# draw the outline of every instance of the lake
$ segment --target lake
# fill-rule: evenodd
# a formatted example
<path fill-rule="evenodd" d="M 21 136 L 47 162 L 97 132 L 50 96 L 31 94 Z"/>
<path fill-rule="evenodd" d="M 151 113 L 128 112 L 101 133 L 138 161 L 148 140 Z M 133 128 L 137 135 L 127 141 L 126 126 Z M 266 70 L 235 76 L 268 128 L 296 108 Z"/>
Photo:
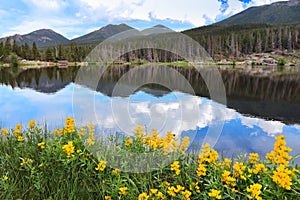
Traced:
<path fill-rule="evenodd" d="M 293 148 L 293 154 L 300 152 L 300 143 L 298 139 L 300 135 L 300 74 L 298 68 L 292 68 L 285 71 L 276 67 L 254 68 L 245 67 L 242 69 L 223 66 L 220 71 L 226 91 L 227 99 L 227 106 L 211 100 L 205 83 L 198 72 L 192 68 L 170 67 L 180 73 L 189 83 L 194 90 L 194 94 L 184 90 L 173 90 L 155 83 L 143 85 L 135 89 L 134 82 L 137 78 L 144 80 L 150 80 L 156 73 L 171 79 L 164 70 L 166 66 L 145 69 L 137 75 L 127 73 L 136 68 L 132 66 L 113 66 L 102 75 L 95 86 L 92 78 L 82 84 L 77 81 L 78 72 L 83 69 L 78 67 L 60 68 L 47 68 L 12 71 L 12 69 L 0 69 L 0 127 L 12 128 L 18 123 L 27 124 L 31 118 L 43 125 L 47 124 L 50 130 L 61 127 L 64 122 L 65 117 L 70 116 L 75 117 L 77 125 L 85 125 L 89 123 L 97 124 L 97 129 L 109 133 L 132 133 L 133 128 L 140 122 L 147 130 L 158 129 L 163 136 L 168 130 L 180 136 L 188 135 L 192 142 L 191 148 L 197 147 L 202 141 L 211 141 L 216 149 L 228 156 L 238 153 L 256 152 L 263 156 L 273 148 L 274 136 L 281 134 L 287 135 L 287 145 Z M 127 80 L 122 86 L 133 92 L 128 95 L 115 95 L 114 90 L 119 80 L 127 74 Z M 86 77 L 92 77 L 100 70 L 96 67 L 85 67 Z M 170 79 L 181 85 L 180 80 Z"/>

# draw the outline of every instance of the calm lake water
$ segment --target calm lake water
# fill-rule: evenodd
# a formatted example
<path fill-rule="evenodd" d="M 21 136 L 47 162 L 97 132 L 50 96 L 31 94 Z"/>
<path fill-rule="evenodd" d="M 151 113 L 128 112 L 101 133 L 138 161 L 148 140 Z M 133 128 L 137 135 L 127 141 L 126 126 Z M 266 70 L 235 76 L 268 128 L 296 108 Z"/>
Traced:
<path fill-rule="evenodd" d="M 33 69 L 14 71 L 10 69 L 1 69 L 0 74 L 0 127 L 13 128 L 17 122 L 27 124 L 31 118 L 42 124 L 47 124 L 48 128 L 54 129 L 62 126 L 65 117 L 72 116 L 76 118 L 77 124 L 82 125 L 89 123 L 97 124 L 97 128 L 109 133 L 120 132 L 129 133 L 139 122 L 149 130 L 156 128 L 163 134 L 170 130 L 180 136 L 189 135 L 195 147 L 202 142 L 213 138 L 216 149 L 230 156 L 235 153 L 254 152 L 264 155 L 273 148 L 274 136 L 281 134 L 287 135 L 288 146 L 292 147 L 294 154 L 300 151 L 300 75 L 298 71 L 278 73 L 278 69 L 272 68 L 257 72 L 253 70 L 246 74 L 237 69 L 222 69 L 221 73 L 227 93 L 227 105 L 223 105 L 210 99 L 206 86 L 201 77 L 195 70 L 175 67 L 189 82 L 195 91 L 196 96 L 180 90 L 172 91 L 164 87 L 153 84 L 148 84 L 138 88 L 130 96 L 113 96 L 113 89 L 119 79 L 134 66 L 116 66 L 104 73 L 95 88 L 91 87 L 91 83 L 79 84 L 75 81 L 79 68 L 75 67 L 64 69 L 55 68 Z M 151 78 L 151 74 L 162 73 L 159 68 L 144 70 L 143 79 Z M 87 68 L 86 72 L 91 78 L 98 70 L 94 68 Z M 220 135 L 213 135 L 206 137 L 209 132 L 220 131 Z M 84 101 L 84 98 L 92 96 L 92 101 Z M 137 77 L 131 76 L 127 86 L 130 87 L 130 81 Z M 78 102 L 92 102 L 92 104 L 84 103 L 79 105 Z"/>

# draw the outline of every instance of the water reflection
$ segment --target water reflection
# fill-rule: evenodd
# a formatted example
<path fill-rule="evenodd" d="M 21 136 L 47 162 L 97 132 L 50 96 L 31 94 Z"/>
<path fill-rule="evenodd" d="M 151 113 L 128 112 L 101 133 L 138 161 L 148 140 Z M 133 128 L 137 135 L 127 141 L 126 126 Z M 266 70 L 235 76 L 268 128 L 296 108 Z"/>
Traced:
<path fill-rule="evenodd" d="M 249 152 L 255 151 L 262 155 L 271 150 L 274 142 L 274 136 L 282 133 L 287 135 L 287 143 L 296 152 L 300 152 L 299 138 L 300 130 L 300 125 L 292 125 L 294 121 L 289 121 L 291 125 L 275 120 L 269 120 L 242 114 L 236 109 L 232 109 L 204 97 L 195 96 L 181 91 L 171 91 L 158 85 L 147 85 L 138 89 L 133 95 L 121 97 L 111 97 L 112 89 L 120 76 L 128 71 L 132 67 L 116 67 L 104 75 L 98 85 L 96 92 L 89 88 L 89 83 L 82 85 L 73 84 L 78 68 L 58 69 L 44 69 L 20 71 L 14 74 L 8 70 L 2 70 L 0 74 L 0 80 L 3 85 L 0 86 L 0 127 L 11 127 L 20 122 L 27 124 L 31 118 L 42 124 L 47 123 L 49 128 L 53 129 L 62 126 L 65 116 L 73 116 L 73 92 L 75 87 L 79 87 L 82 95 L 77 98 L 87 98 L 88 94 L 94 94 L 94 105 L 82 105 L 82 115 L 77 115 L 76 120 L 78 124 L 94 123 L 98 124 L 98 128 L 107 133 L 121 132 L 120 123 L 129 113 L 132 122 L 128 124 L 128 129 L 133 130 L 132 124 L 142 123 L 149 130 L 158 128 L 162 136 L 168 131 L 172 130 L 177 135 L 187 135 L 194 141 L 189 150 L 193 150 L 195 146 L 199 147 L 199 142 L 203 141 L 207 134 L 208 129 L 222 123 L 224 124 L 221 135 L 215 146 L 216 149 L 230 156 L 234 153 Z M 268 77 L 247 79 L 245 75 L 230 71 L 222 73 L 227 90 L 231 87 L 238 88 L 238 84 L 244 83 L 245 88 L 255 88 L 266 87 L 273 91 L 269 95 L 278 100 L 282 95 L 277 94 L 281 88 L 283 94 L 287 89 L 291 100 L 279 102 L 268 100 L 262 101 L 266 97 L 257 92 L 263 99 L 252 101 L 237 98 L 229 99 L 238 108 L 244 106 L 250 109 L 261 108 L 262 112 L 278 114 L 276 110 L 290 109 L 288 113 L 299 122 L 299 97 L 299 93 L 295 94 L 299 89 L 296 76 L 288 75 L 288 79 L 281 78 L 269 78 L 272 83 L 267 83 Z M 186 77 L 190 77 L 192 85 L 199 92 L 199 88 L 204 87 L 201 83 L 200 78 L 191 70 L 177 68 Z M 118 116 L 112 113 L 111 101 L 117 102 Z M 94 108 L 95 113 L 85 113 L 86 106 Z M 94 68 L 86 68 L 90 74 L 95 73 Z M 245 89 L 240 88 L 240 93 L 246 95 Z M 233 93 L 238 94 L 239 89 L 234 89 Z M 186 112 L 185 117 L 182 119 L 182 112 Z M 124 112 L 127 106 L 130 113 Z M 271 95 L 275 89 L 276 95 Z M 273 88 L 273 84 L 278 85 Z M 255 80 L 259 83 L 254 84 Z M 147 71 L 144 76 L 147 77 Z"/>
<path fill-rule="evenodd" d="M 217 150 L 222 151 L 227 155 L 234 153 L 249 152 L 255 151 L 263 155 L 271 149 L 274 142 L 274 136 L 282 133 L 288 135 L 287 139 L 288 145 L 294 149 L 294 152 L 300 152 L 300 147 L 298 139 L 300 132 L 300 127 L 296 125 L 287 125 L 278 121 L 270 121 L 258 118 L 248 117 L 241 114 L 234 110 L 212 101 L 206 98 L 194 96 L 179 92 L 173 92 L 160 97 L 156 97 L 142 91 L 140 91 L 128 97 L 110 97 L 100 92 L 95 93 L 95 105 L 96 117 L 91 114 L 89 118 L 80 118 L 76 119 L 78 124 L 95 123 L 106 132 L 110 132 L 123 131 L 118 129 L 118 121 L 129 113 L 122 113 L 123 108 L 119 107 L 119 118 L 113 115 L 111 107 L 111 102 L 113 98 L 117 98 L 121 105 L 128 106 L 132 116 L 133 124 L 142 123 L 148 130 L 159 128 L 163 137 L 165 132 L 171 130 L 178 135 L 182 136 L 187 135 L 192 139 L 193 143 L 191 149 L 199 145 L 199 141 L 203 141 L 206 135 L 208 128 L 222 122 L 224 125 L 221 135 L 215 147 Z M 70 84 L 55 94 L 47 95 L 31 89 L 23 89 L 15 88 L 14 90 L 9 86 L 4 86 L 0 87 L 1 101 L 0 99 L 1 126 L 12 127 L 19 122 L 28 123 L 30 119 L 35 119 L 41 123 L 47 122 L 52 130 L 63 123 L 64 116 L 72 116 L 72 94 L 76 84 Z M 190 111 L 196 109 L 190 105 L 196 105 L 201 112 L 199 116 L 194 116 L 192 111 L 189 118 L 181 119 L 179 111 L 181 110 L 180 105 L 184 106 L 184 110 Z M 94 92 L 87 88 L 81 88 L 83 93 Z M 162 127 L 161 120 L 167 120 Z M 130 103 L 128 105 L 123 102 L 128 102 L 128 98 Z M 153 115 L 157 118 L 148 118 Z M 131 130 L 135 127 L 129 127 Z"/>
<path fill-rule="evenodd" d="M 227 97 L 227 106 L 236 110 L 241 113 L 261 117 L 267 119 L 273 119 L 282 121 L 286 123 L 300 123 L 300 70 L 295 67 L 283 73 L 277 73 L 277 67 L 264 69 L 260 74 L 259 70 L 250 68 L 243 71 L 226 67 L 222 67 L 220 71 L 225 85 Z M 43 93 L 54 93 L 60 91 L 69 84 L 74 82 L 78 71 L 78 67 L 64 69 L 54 68 L 20 70 L 17 74 L 8 69 L 0 69 L 0 83 L 10 86 L 13 88 L 17 87 L 22 88 L 30 88 Z M 102 93 L 111 96 L 114 87 L 117 81 L 127 72 L 135 66 L 113 66 L 101 78 L 98 85 L 97 90 Z M 178 71 L 189 81 L 198 96 L 209 97 L 206 86 L 201 76 L 196 70 L 179 67 L 173 67 Z M 160 96 L 170 92 L 165 88 L 154 85 L 148 85 L 148 87 L 143 89 L 146 92 Z M 98 72 L 98 69 L 94 67 L 85 68 L 86 74 L 90 77 L 94 77 L 94 74 Z M 150 77 L 149 74 L 156 73 L 160 73 L 159 69 L 156 71 L 145 71 L 144 78 Z M 93 88 L 92 84 L 97 80 L 92 80 L 83 84 L 88 87 Z M 131 77 L 133 81 L 137 77 Z M 184 93 L 189 91 L 180 90 Z M 209 76 L 209 71 L 206 75 Z"/>

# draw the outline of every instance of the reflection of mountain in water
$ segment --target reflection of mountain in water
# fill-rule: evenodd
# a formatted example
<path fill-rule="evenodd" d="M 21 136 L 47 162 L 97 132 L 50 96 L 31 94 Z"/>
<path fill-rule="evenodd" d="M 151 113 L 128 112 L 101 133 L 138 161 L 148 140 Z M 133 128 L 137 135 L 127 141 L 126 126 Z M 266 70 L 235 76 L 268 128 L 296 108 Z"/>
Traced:
<path fill-rule="evenodd" d="M 227 104 L 241 113 L 264 117 L 265 118 L 276 119 L 291 123 L 295 122 L 300 123 L 300 79 L 299 72 L 291 74 L 281 74 L 265 76 L 259 75 L 251 75 L 239 72 L 235 70 L 220 70 L 226 90 L 227 96 Z M 84 77 L 81 81 L 80 77 L 76 79 L 79 68 L 73 67 L 65 69 L 51 68 L 25 70 L 14 74 L 8 69 L 2 69 L 0 75 L 0 82 L 13 87 L 28 88 L 32 88 L 37 91 L 45 93 L 53 93 L 60 90 L 70 83 L 76 80 L 76 83 L 98 91 L 111 97 L 113 90 L 117 82 L 124 74 L 132 69 L 132 66 L 115 66 L 111 68 L 103 73 L 100 80 L 95 74 L 100 74 L 102 67 L 97 66 L 81 68 L 80 73 L 84 72 Z M 190 69 L 179 67 L 173 67 L 179 72 L 188 80 L 198 96 L 210 97 L 207 88 L 200 74 L 194 69 Z M 135 87 L 137 79 L 151 82 L 151 78 L 158 74 L 164 74 L 159 68 L 146 68 L 137 77 L 134 73 L 127 77 L 126 82 L 128 88 Z M 156 96 L 161 96 L 168 93 L 171 89 L 154 84 L 148 84 L 141 90 Z M 183 88 L 184 84 L 165 73 L 165 79 L 169 81 L 174 87 L 183 92 L 190 92 Z M 211 74 L 209 70 L 206 70 L 201 73 L 209 78 Z M 135 88 L 135 92 L 142 88 Z"/>

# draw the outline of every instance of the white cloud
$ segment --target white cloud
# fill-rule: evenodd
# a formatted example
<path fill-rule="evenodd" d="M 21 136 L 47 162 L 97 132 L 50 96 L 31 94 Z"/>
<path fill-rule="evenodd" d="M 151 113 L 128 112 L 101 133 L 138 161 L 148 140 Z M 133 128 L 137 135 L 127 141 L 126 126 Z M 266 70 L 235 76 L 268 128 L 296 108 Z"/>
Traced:
<path fill-rule="evenodd" d="M 51 28 L 66 36 L 73 38 L 76 36 L 86 34 L 94 26 L 93 30 L 98 29 L 103 25 L 110 23 L 131 22 L 131 26 L 135 26 L 135 21 L 154 22 L 166 21 L 170 24 L 174 24 L 173 29 L 177 30 L 182 30 L 183 24 L 187 25 L 190 27 L 196 27 L 216 22 L 217 19 L 223 19 L 239 12 L 249 7 L 272 3 L 279 0 L 253 0 L 248 3 L 244 3 L 238 0 L 228 0 L 225 6 L 217 0 L 203 1 L 205 0 L 188 0 L 184 1 L 180 0 L 114 0 L 79 0 L 75 1 L 67 0 L 21 0 L 27 7 L 23 10 L 24 14 L 8 26 L 2 24 L 0 35 L 4 36 L 13 35 L 17 33 L 22 34 L 43 28 Z M 2 9 L 0 12 L 0 19 L 2 19 L 8 13 Z M 10 17 L 15 15 L 9 12 Z M 11 11 L 19 15 L 17 11 Z"/>
<path fill-rule="evenodd" d="M 189 23 L 195 26 L 199 26 L 204 25 L 206 20 L 205 16 L 214 21 L 216 17 L 220 14 L 220 9 L 221 3 L 216 0 L 207 1 L 191 0 L 184 1 L 180 0 L 166 0 L 162 1 L 156 0 L 132 0 L 128 1 L 118 0 L 112 2 L 109 0 L 104 0 L 100 1 L 96 0 L 80 0 L 80 10 L 77 16 L 87 16 L 87 19 L 92 20 L 106 20 L 110 21 L 117 20 L 144 20 L 149 21 L 154 19 L 157 20 L 174 20 L 179 21 L 183 23 Z"/>
<path fill-rule="evenodd" d="M 68 5 L 65 0 L 23 0 L 24 3 L 34 11 L 39 12 L 44 12 L 42 13 L 48 12 L 46 13 L 52 12 L 56 12 L 60 11 Z"/>
<path fill-rule="evenodd" d="M 242 124 L 249 127 L 250 128 L 254 128 L 252 127 L 256 126 L 260 127 L 263 131 L 267 133 L 268 135 L 273 136 L 277 134 L 282 133 L 283 131 L 284 124 L 278 121 L 268 121 L 263 119 L 247 117 L 241 117 Z"/>
<path fill-rule="evenodd" d="M 253 0 L 248 3 L 248 7 L 253 6 L 259 6 L 267 4 L 269 4 L 280 1 L 289 1 L 287 0 Z"/>

